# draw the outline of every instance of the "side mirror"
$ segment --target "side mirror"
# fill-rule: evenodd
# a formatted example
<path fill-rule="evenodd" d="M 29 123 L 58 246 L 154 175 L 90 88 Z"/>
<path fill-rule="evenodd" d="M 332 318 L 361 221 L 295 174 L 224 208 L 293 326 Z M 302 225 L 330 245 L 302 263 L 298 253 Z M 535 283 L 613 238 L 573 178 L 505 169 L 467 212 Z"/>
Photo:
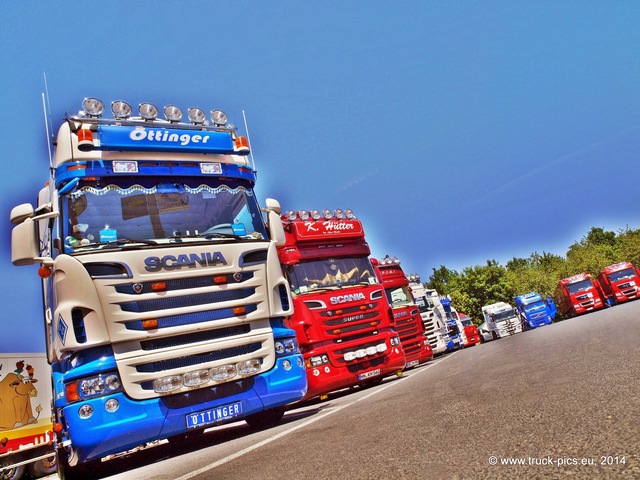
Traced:
<path fill-rule="evenodd" d="M 271 198 L 267 198 L 265 202 L 266 208 L 268 211 L 272 211 L 276 213 L 277 215 L 281 215 L 282 210 L 281 207 L 280 203 L 276 200 Z"/>
<path fill-rule="evenodd" d="M 38 257 L 38 241 L 36 233 L 35 222 L 30 218 L 25 218 L 23 222 L 15 226 L 12 231 L 12 263 L 17 266 L 33 265 Z"/>
<path fill-rule="evenodd" d="M 280 215 L 273 210 L 268 210 L 268 224 L 270 236 L 272 241 L 274 241 L 277 246 L 283 245 L 286 240 L 284 229 Z"/>
<path fill-rule="evenodd" d="M 15 225 L 19 224 L 23 222 L 27 219 L 33 217 L 35 213 L 32 205 L 27 203 L 16 206 L 12 209 L 10 215 L 10 219 L 11 223 Z"/>
<path fill-rule="evenodd" d="M 280 204 L 277 200 L 268 197 L 265 202 L 268 218 L 267 217 L 269 231 L 271 239 L 278 246 L 283 245 L 286 240 L 284 229 L 280 215 L 282 210 Z"/>

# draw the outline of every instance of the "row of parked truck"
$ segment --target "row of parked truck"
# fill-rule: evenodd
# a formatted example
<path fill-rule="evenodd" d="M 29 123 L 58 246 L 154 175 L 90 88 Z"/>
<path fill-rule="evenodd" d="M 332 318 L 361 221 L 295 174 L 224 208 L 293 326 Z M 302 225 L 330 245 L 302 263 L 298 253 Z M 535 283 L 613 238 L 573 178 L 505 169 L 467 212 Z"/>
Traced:
<path fill-rule="evenodd" d="M 16 266 L 38 265 L 36 284 L 42 288 L 44 336 L 33 345 L 45 344 L 45 353 L 13 352 L 2 357 L 0 365 L 0 466 L 3 478 L 18 478 L 27 467 L 35 476 L 56 468 L 61 479 L 85 478 L 102 458 L 159 440 L 198 436 L 208 427 L 242 419 L 256 427 L 278 422 L 289 404 L 324 396 L 341 388 L 372 385 L 441 354 L 479 342 L 480 336 L 468 316 L 457 312 L 448 298 L 425 289 L 419 279 L 406 276 L 397 259 L 372 257 L 361 222 L 350 209 L 283 211 L 278 202 L 269 198 L 261 208 L 254 193 L 256 178 L 247 140 L 229 123 L 223 111 L 191 107 L 184 113 L 175 104 L 164 107 L 164 120 L 155 104 L 141 103 L 135 116 L 127 101 L 112 101 L 110 119 L 101 100 L 87 97 L 80 112 L 66 115 L 54 140 L 55 151 L 44 170 L 50 173 L 34 204 L 21 204 L 12 210 L 12 261 Z"/>
<path fill-rule="evenodd" d="M 23 204 L 12 209 L 12 263 L 17 266 L 38 265 L 36 282 L 42 290 L 44 336 L 33 343 L 46 348 L 3 356 L 0 368 L 2 418 L 0 452 L 2 478 L 18 479 L 27 468 L 36 476 L 57 467 L 60 479 L 85 478 L 106 457 L 163 439 L 181 439 L 201 434 L 208 427 L 242 419 L 256 427 L 278 422 L 289 404 L 324 396 L 341 388 L 370 385 L 432 359 L 434 354 L 407 279 L 398 261 L 372 258 L 362 224 L 349 209 L 283 211 L 277 201 L 270 199 L 260 208 L 254 192 L 256 178 L 247 138 L 239 136 L 222 111 L 191 108 L 184 112 L 173 104 L 161 110 L 151 103 L 141 103 L 135 116 L 129 103 L 119 100 L 111 103 L 112 118 L 105 115 L 105 104 L 96 98 L 86 98 L 79 114 L 67 114 L 57 133 L 48 167 L 49 177 L 33 204 Z"/>
<path fill-rule="evenodd" d="M 514 297 L 515 308 L 503 301 L 482 307 L 483 321 L 479 328 L 482 341 L 500 338 L 527 330 L 551 324 L 559 310 L 565 319 L 636 299 L 640 296 L 640 271 L 629 262 L 621 262 L 605 267 L 595 279 L 589 273 L 582 273 L 560 280 L 552 296 L 544 298 L 536 291 Z"/>

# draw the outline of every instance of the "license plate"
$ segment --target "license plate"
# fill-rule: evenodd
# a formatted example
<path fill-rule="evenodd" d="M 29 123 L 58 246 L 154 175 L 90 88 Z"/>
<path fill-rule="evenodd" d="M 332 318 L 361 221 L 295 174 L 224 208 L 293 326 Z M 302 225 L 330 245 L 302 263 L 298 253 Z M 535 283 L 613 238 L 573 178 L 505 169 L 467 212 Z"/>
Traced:
<path fill-rule="evenodd" d="M 363 373 L 358 375 L 358 380 L 361 380 L 376 376 L 380 374 L 381 373 L 381 369 L 377 369 L 367 372 Z"/>
<path fill-rule="evenodd" d="M 410 368 L 419 364 L 419 360 L 413 360 L 415 361 L 408 362 L 405 366 L 405 368 Z"/>
<path fill-rule="evenodd" d="M 215 423 L 236 417 L 242 413 L 242 405 L 240 401 L 232 404 L 227 405 L 186 415 L 186 422 L 187 428 L 196 428 Z"/>

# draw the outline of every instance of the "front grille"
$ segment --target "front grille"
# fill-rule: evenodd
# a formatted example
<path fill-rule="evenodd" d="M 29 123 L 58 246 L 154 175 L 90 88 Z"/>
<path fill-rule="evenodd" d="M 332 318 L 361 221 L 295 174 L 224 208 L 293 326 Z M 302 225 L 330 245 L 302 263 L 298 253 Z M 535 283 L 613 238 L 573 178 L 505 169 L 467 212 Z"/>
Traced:
<path fill-rule="evenodd" d="M 140 373 L 155 373 L 169 370 L 182 368 L 235 357 L 252 353 L 260 349 L 262 343 L 253 343 L 251 344 L 203 353 L 164 360 L 138 365 L 136 367 L 136 371 Z"/>
<path fill-rule="evenodd" d="M 157 328 L 161 329 L 164 328 L 195 324 L 223 319 L 229 318 L 235 316 L 232 307 L 227 308 L 207 310 L 202 312 L 161 317 L 157 319 Z M 143 324 L 142 320 L 128 322 L 126 326 L 128 330 L 144 330 Z M 258 307 L 253 304 L 244 306 L 245 310 L 245 315 L 254 312 Z"/>
<path fill-rule="evenodd" d="M 246 324 L 207 331 L 200 331 L 193 333 L 153 339 L 140 342 L 142 350 L 151 351 L 167 348 L 171 348 L 196 343 L 223 339 L 230 337 L 248 334 L 251 330 L 250 325 Z"/>
<path fill-rule="evenodd" d="M 162 298 L 132 302 L 127 302 L 120 304 L 122 310 L 126 312 L 144 313 L 146 312 L 188 307 L 198 305 L 214 304 L 221 302 L 240 300 L 249 297 L 255 293 L 255 288 L 244 288 L 225 291 L 212 292 L 174 297 Z"/>
<path fill-rule="evenodd" d="M 254 384 L 254 379 L 251 377 L 232 382 L 221 384 L 211 387 L 193 390 L 186 392 L 163 397 L 159 400 L 167 407 L 173 409 L 178 409 L 209 402 L 234 395 L 238 395 L 250 390 Z"/>
<path fill-rule="evenodd" d="M 253 278 L 253 272 L 240 272 L 233 274 L 216 275 L 216 276 L 211 275 L 181 279 L 168 279 L 161 282 L 155 282 L 151 281 L 131 284 L 121 284 L 115 286 L 116 292 L 128 295 L 136 295 L 155 292 L 154 288 L 160 283 L 164 283 L 164 290 L 169 291 L 191 289 L 214 286 L 220 284 L 230 284 L 241 283 Z"/>

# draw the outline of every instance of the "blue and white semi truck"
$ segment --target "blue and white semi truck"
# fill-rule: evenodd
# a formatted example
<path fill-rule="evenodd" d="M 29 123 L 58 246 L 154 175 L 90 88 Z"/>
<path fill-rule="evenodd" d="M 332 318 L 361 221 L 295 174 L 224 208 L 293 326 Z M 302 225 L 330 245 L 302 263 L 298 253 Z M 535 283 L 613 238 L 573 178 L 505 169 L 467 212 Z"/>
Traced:
<path fill-rule="evenodd" d="M 520 317 L 524 329 L 529 330 L 542 326 L 552 324 L 555 318 L 557 310 L 554 300 L 551 296 L 544 298 L 537 292 L 530 292 L 522 295 L 516 296 L 514 300 L 516 309 Z"/>
<path fill-rule="evenodd" d="M 247 139 L 238 135 L 221 110 L 211 110 L 210 120 L 201 108 L 188 109 L 189 121 L 182 121 L 182 111 L 172 104 L 164 108 L 165 119 L 159 119 L 157 106 L 142 102 L 135 117 L 126 101 L 111 103 L 112 118 L 105 118 L 103 102 L 87 97 L 79 114 L 67 114 L 59 129 L 45 187 L 39 192 L 37 205 L 21 204 L 11 211 L 13 265 L 40 265 L 47 355 L 53 371 L 54 405 L 53 410 L 60 478 L 80 478 L 103 457 L 161 439 L 196 434 L 213 425 L 240 419 L 259 425 L 277 422 L 284 414 L 286 405 L 304 398 L 307 387 L 305 368 L 293 330 L 284 327 L 283 319 L 292 313 L 291 298 L 275 247 L 285 241 L 278 201 L 267 199 L 265 210 L 260 208 L 254 193 L 255 172 L 249 161 Z"/>

